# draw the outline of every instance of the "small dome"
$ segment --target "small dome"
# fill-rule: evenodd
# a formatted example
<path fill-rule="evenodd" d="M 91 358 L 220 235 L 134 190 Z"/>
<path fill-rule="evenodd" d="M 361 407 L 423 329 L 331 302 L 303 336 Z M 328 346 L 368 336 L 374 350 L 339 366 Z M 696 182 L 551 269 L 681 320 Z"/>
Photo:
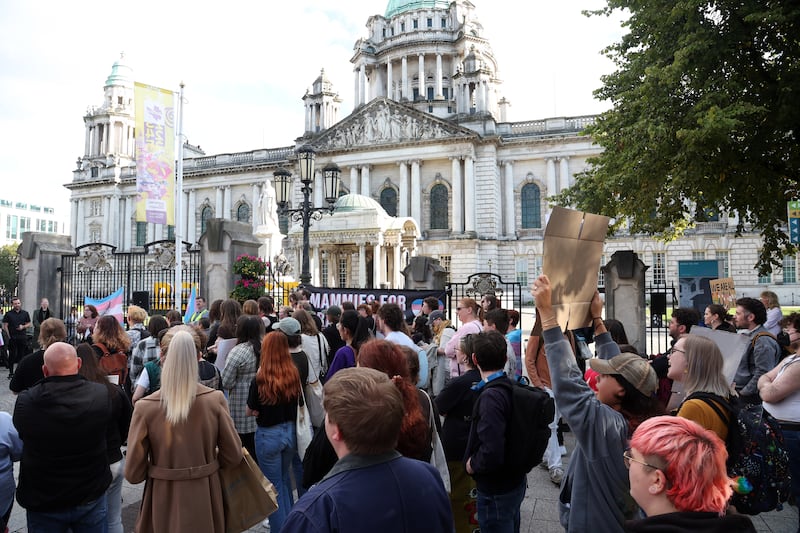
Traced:
<path fill-rule="evenodd" d="M 133 82 L 133 72 L 130 66 L 129 66 L 124 62 L 125 56 L 122 52 L 119 59 L 114 62 L 111 73 L 109 75 L 106 81 L 106 86 L 117 85 L 132 86 Z"/>
<path fill-rule="evenodd" d="M 332 92 L 333 83 L 332 83 L 326 74 L 324 69 L 321 69 L 320 75 L 318 77 L 314 82 L 312 88 L 314 94 L 319 94 L 325 92 Z"/>
<path fill-rule="evenodd" d="M 335 204 L 335 212 L 346 212 L 370 210 L 375 210 L 380 214 L 388 216 L 382 206 L 375 200 L 366 196 L 355 194 L 348 194 L 340 197 Z"/>
<path fill-rule="evenodd" d="M 389 0 L 385 14 L 385 18 L 390 18 L 402 13 L 415 10 L 424 9 L 447 9 L 453 0 Z"/>

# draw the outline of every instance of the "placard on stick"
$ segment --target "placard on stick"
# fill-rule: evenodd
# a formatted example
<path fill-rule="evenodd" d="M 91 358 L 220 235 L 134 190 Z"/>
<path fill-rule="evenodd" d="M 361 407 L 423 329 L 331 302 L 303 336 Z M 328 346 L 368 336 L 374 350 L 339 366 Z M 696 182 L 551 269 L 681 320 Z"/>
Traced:
<path fill-rule="evenodd" d="M 733 277 L 710 280 L 710 286 L 713 303 L 723 305 L 728 311 L 735 306 L 736 296 Z"/>

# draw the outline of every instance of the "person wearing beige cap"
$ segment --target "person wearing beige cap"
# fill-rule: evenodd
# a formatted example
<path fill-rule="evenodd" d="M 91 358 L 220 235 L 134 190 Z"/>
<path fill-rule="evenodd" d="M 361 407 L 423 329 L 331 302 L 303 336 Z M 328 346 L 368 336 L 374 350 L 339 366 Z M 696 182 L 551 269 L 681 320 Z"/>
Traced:
<path fill-rule="evenodd" d="M 541 275 L 533 284 L 532 294 L 543 325 L 543 335 L 554 395 L 561 414 L 575 435 L 577 444 L 562 482 L 559 500 L 559 520 L 566 531 L 618 532 L 622 530 L 625 520 L 635 517 L 636 504 L 631 497 L 628 474 L 623 458 L 629 439 L 638 424 L 648 418 L 662 413 L 655 395 L 658 380 L 648 361 L 635 354 L 622 353 L 605 328 L 601 316 L 603 305 L 597 292 L 593 298 L 588 317 L 595 329 L 595 343 L 598 357 L 590 360 L 591 367 L 599 373 L 596 395 L 583 379 L 572 350 L 557 322 L 551 299 L 552 289 L 548 276 Z"/>

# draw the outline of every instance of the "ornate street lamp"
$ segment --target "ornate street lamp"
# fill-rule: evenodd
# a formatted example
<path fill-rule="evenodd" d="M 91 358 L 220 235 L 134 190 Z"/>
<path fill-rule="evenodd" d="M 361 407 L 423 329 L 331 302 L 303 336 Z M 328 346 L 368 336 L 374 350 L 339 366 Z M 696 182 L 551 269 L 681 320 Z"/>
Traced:
<path fill-rule="evenodd" d="M 329 163 L 323 170 L 323 178 L 324 196 L 328 204 L 328 207 L 312 207 L 310 199 L 313 191 L 313 185 L 316 154 L 312 148 L 308 145 L 300 147 L 296 150 L 300 171 L 301 192 L 303 193 L 303 200 L 299 209 L 287 209 L 292 189 L 292 174 L 284 168 L 280 168 L 273 173 L 278 211 L 281 216 L 290 216 L 292 221 L 301 222 L 303 230 L 303 245 L 302 268 L 300 279 L 301 284 L 306 285 L 312 280 L 309 265 L 309 229 L 311 225 L 311 220 L 320 220 L 325 212 L 332 214 L 338 195 L 340 179 L 340 169 L 335 163 Z"/>

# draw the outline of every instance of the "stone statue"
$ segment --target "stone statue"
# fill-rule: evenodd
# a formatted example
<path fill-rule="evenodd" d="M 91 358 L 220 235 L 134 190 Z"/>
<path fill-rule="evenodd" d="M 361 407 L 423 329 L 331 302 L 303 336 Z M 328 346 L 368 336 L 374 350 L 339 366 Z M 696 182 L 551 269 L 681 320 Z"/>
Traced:
<path fill-rule="evenodd" d="M 269 228 L 279 228 L 277 211 L 276 194 L 274 187 L 271 180 L 268 177 L 262 188 L 262 192 L 259 201 L 259 225 L 267 226 Z"/>

